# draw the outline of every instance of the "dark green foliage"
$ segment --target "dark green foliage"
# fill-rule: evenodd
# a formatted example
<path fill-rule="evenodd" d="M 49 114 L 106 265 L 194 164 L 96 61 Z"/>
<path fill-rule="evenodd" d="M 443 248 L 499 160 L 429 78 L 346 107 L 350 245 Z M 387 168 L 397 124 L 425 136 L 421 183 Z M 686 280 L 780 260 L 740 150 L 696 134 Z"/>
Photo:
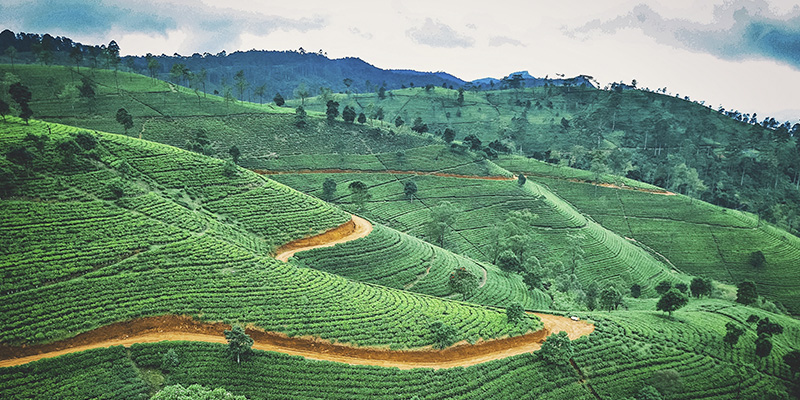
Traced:
<path fill-rule="evenodd" d="M 762 358 L 769 356 L 773 348 L 773 345 L 769 337 L 763 336 L 758 336 L 755 341 L 755 354 Z"/>
<path fill-rule="evenodd" d="M 6 154 L 6 158 L 13 163 L 26 167 L 30 166 L 35 158 L 35 156 L 27 147 L 21 146 L 15 146 L 10 149 Z"/>
<path fill-rule="evenodd" d="M 416 132 L 419 133 L 423 133 L 428 131 L 428 125 L 424 123 L 421 117 L 417 117 L 414 121 L 411 129 Z"/>
<path fill-rule="evenodd" d="M 747 318 L 746 322 L 750 324 L 756 323 L 760 321 L 760 317 L 758 315 L 752 314 Z"/>
<path fill-rule="evenodd" d="M 179 384 L 175 384 L 164 388 L 153 396 L 150 400 L 247 400 L 246 396 L 235 395 L 227 391 L 223 388 L 212 389 L 196 384 L 185 387 Z"/>
<path fill-rule="evenodd" d="M 757 326 L 756 332 L 759 337 L 763 336 L 770 337 L 774 335 L 783 333 L 784 328 L 779 324 L 770 321 L 768 317 L 759 320 Z"/>
<path fill-rule="evenodd" d="M 404 183 L 404 195 L 413 202 L 413 198 L 417 192 L 417 186 L 415 182 L 409 180 Z"/>
<path fill-rule="evenodd" d="M 765 266 L 766 260 L 764 253 L 760 250 L 758 250 L 751 253 L 749 262 L 752 267 L 757 268 L 761 268 Z"/>
<path fill-rule="evenodd" d="M 443 134 L 443 138 L 446 143 L 451 143 L 455 138 L 456 133 L 453 129 L 449 127 L 445 129 Z"/>
<path fill-rule="evenodd" d="M 82 149 L 87 151 L 95 149 L 97 145 L 97 138 L 93 135 L 85 131 L 81 131 L 74 135 L 74 139 L 76 142 Z"/>
<path fill-rule="evenodd" d="M 212 154 L 211 142 L 208 137 L 206 130 L 202 128 L 195 130 L 193 138 L 187 143 L 187 149 L 201 154 L 208 155 Z"/>
<path fill-rule="evenodd" d="M 622 303 L 622 296 L 618 290 L 613 287 L 609 287 L 604 289 L 600 292 L 599 305 L 602 309 L 607 310 L 616 310 Z"/>
<path fill-rule="evenodd" d="M 523 277 L 523 283 L 527 286 L 528 290 L 533 290 L 541 287 L 542 283 L 542 277 L 538 274 L 534 272 L 528 272 Z"/>
<path fill-rule="evenodd" d="M 463 105 L 464 103 L 464 90 L 463 88 L 459 88 L 458 91 L 457 100 L 457 104 L 459 105 Z"/>
<path fill-rule="evenodd" d="M 306 121 L 307 115 L 307 113 L 301 104 L 296 108 L 295 115 L 295 126 L 301 128 L 305 127 L 307 123 Z"/>
<path fill-rule="evenodd" d="M 228 154 L 229 153 L 230 154 L 232 158 L 234 163 L 238 164 L 238 160 L 241 154 L 241 152 L 238 147 L 239 146 L 234 145 L 229 148 Z"/>
<path fill-rule="evenodd" d="M 598 299 L 600 295 L 600 291 L 598 283 L 596 281 L 592 281 L 585 291 L 587 309 L 591 310 L 595 310 L 598 306 Z"/>
<path fill-rule="evenodd" d="M 796 350 L 792 350 L 783 356 L 783 360 L 789 367 L 792 373 L 793 374 L 797 374 L 800 370 L 800 351 Z"/>
<path fill-rule="evenodd" d="M 455 269 L 450 275 L 449 280 L 449 286 L 452 291 L 462 295 L 462 299 L 466 301 L 468 297 L 474 294 L 477 290 L 479 286 L 479 280 L 477 276 L 470 271 L 463 267 Z"/>
<path fill-rule="evenodd" d="M 707 278 L 696 277 L 692 279 L 690 285 L 690 289 L 693 296 L 696 297 L 706 296 L 710 295 L 713 287 L 711 280 Z"/>
<path fill-rule="evenodd" d="M 350 190 L 353 202 L 357 206 L 359 210 L 363 210 L 365 203 L 370 200 L 372 196 L 368 191 L 368 187 L 363 182 L 359 181 L 352 181 L 348 186 L 349 190 Z"/>
<path fill-rule="evenodd" d="M 342 112 L 342 116 L 344 121 L 348 123 L 353 123 L 356 117 L 356 113 L 353 107 L 348 105 L 349 106 L 345 106 L 344 110 Z"/>
<path fill-rule="evenodd" d="M 238 169 L 235 163 L 230 160 L 226 160 L 223 165 L 223 172 L 222 172 L 224 176 L 231 178 L 235 177 L 238 173 Z"/>
<path fill-rule="evenodd" d="M 744 334 L 745 330 L 744 328 L 733 322 L 727 322 L 725 328 L 726 326 L 726 334 L 723 338 L 723 342 L 732 348 L 738 343 L 740 337 Z"/>
<path fill-rule="evenodd" d="M 162 371 L 167 372 L 171 372 L 177 368 L 180 364 L 180 360 L 176 352 L 172 347 L 167 352 L 163 354 L 161 361 L 161 365 L 160 366 Z"/>
<path fill-rule="evenodd" d="M 401 116 L 397 116 L 395 120 L 394 121 L 395 126 L 399 128 L 400 127 L 405 123 Z"/>
<path fill-rule="evenodd" d="M 326 178 L 322 186 L 322 194 L 321 198 L 324 200 L 329 202 L 333 200 L 336 190 L 337 185 L 335 181 L 330 178 Z"/>
<path fill-rule="evenodd" d="M 359 113 L 359 114 L 357 119 L 358 123 L 362 124 L 366 123 L 367 119 L 366 115 L 363 112 Z"/>
<path fill-rule="evenodd" d="M 128 128 L 129 129 L 133 127 L 133 119 L 132 117 L 125 108 L 119 108 L 116 114 L 115 118 L 118 123 L 122 125 L 127 135 Z"/>
<path fill-rule="evenodd" d="M 451 202 L 443 201 L 438 206 L 431 208 L 431 217 L 425 224 L 426 237 L 427 236 L 429 242 L 438 243 L 439 247 L 444 247 L 444 238 L 455 218 L 455 213 L 459 211 Z"/>
<path fill-rule="evenodd" d="M 463 141 L 464 145 L 469 146 L 469 149 L 475 151 L 475 150 L 479 150 L 481 148 L 482 144 L 481 140 L 474 135 L 475 134 L 470 134 L 465 137 Z"/>
<path fill-rule="evenodd" d="M 457 336 L 457 331 L 451 326 L 439 321 L 434 321 L 429 328 L 430 329 L 434 339 L 434 343 L 433 347 L 436 349 L 445 349 L 458 341 Z"/>
<path fill-rule="evenodd" d="M 631 297 L 635 298 L 639 298 L 641 295 L 642 286 L 638 284 L 633 284 L 630 289 L 631 295 Z"/>
<path fill-rule="evenodd" d="M 510 250 L 505 250 L 498 256 L 496 264 L 503 270 L 507 272 L 515 273 L 520 272 L 521 266 L 520 260 L 514 252 Z"/>
<path fill-rule="evenodd" d="M 685 283 L 681 282 L 675 285 L 675 288 L 681 292 L 681 293 L 688 294 L 689 290 L 689 286 Z"/>
<path fill-rule="evenodd" d="M 328 121 L 331 122 L 339 115 L 339 109 L 338 111 L 339 103 L 333 100 L 328 100 L 326 104 L 326 116 Z"/>
<path fill-rule="evenodd" d="M 524 174 L 519 174 L 517 177 L 517 181 L 518 185 L 522 186 L 526 183 L 527 179 Z"/>
<path fill-rule="evenodd" d="M 83 150 L 74 139 L 70 138 L 64 138 L 59 141 L 56 146 L 58 151 L 61 156 L 62 160 L 65 164 L 74 164 L 77 160 L 77 155 L 81 154 Z"/>
<path fill-rule="evenodd" d="M 273 101 L 276 105 L 280 107 L 284 105 L 285 104 L 285 100 L 281 94 L 277 92 L 273 99 Z"/>
<path fill-rule="evenodd" d="M 241 326 L 237 325 L 232 328 L 232 330 L 225 330 L 224 333 L 225 337 L 228 342 L 228 352 L 239 364 L 242 359 L 252 354 L 252 346 L 254 342 L 250 336 L 246 334 L 244 330 Z"/>
<path fill-rule="evenodd" d="M 683 389 L 683 381 L 679 372 L 675 369 L 663 369 L 655 372 L 650 380 L 651 385 L 661 394 L 668 396 L 680 393 Z"/>
<path fill-rule="evenodd" d="M 672 283 L 668 281 L 661 281 L 654 288 L 659 295 L 662 295 L 672 288 Z"/>
<path fill-rule="evenodd" d="M 572 357 L 574 352 L 571 340 L 569 338 L 567 332 L 562 331 L 548 336 L 538 353 L 546 362 L 558 365 L 567 365 Z"/>
<path fill-rule="evenodd" d="M 752 281 L 743 281 L 737 285 L 737 295 L 736 302 L 746 305 L 749 305 L 755 303 L 758 297 L 757 289 L 755 283 Z"/>
<path fill-rule="evenodd" d="M 33 116 L 33 111 L 27 103 L 24 103 L 20 105 L 20 113 L 19 117 L 25 121 L 27 124 L 32 114 Z"/>
<path fill-rule="evenodd" d="M 637 393 L 635 397 L 636 400 L 663 400 L 662 394 L 656 389 L 652 386 L 646 386 L 641 389 Z"/>
<path fill-rule="evenodd" d="M 6 120 L 5 118 L 10 112 L 10 105 L 6 102 L 1 99 L 0 100 L 0 116 L 2 116 L 4 122 Z"/>
<path fill-rule="evenodd" d="M 506 315 L 508 322 L 513 324 L 527 319 L 527 316 L 522 306 L 517 303 L 512 303 L 506 310 Z"/>
<path fill-rule="evenodd" d="M 10 85 L 8 92 L 12 98 L 20 106 L 20 117 L 27 123 L 29 119 L 33 114 L 29 104 L 32 98 L 32 94 L 29 88 L 23 85 L 19 82 L 17 82 Z"/>
<path fill-rule="evenodd" d="M 120 179 L 114 179 L 106 184 L 107 189 L 110 194 L 110 198 L 114 200 L 119 199 L 124 196 L 124 185 Z"/>
<path fill-rule="evenodd" d="M 688 302 L 688 297 L 683 293 L 678 290 L 673 288 L 664 293 L 656 305 L 656 310 L 665 311 L 671 316 L 672 312 L 685 306 Z"/>

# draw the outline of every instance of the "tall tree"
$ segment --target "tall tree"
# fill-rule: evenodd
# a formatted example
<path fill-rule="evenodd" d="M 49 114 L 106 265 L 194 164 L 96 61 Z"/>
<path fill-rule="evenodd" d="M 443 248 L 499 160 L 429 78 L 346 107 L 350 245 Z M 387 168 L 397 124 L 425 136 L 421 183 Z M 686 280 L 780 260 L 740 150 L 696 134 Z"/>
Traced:
<path fill-rule="evenodd" d="M 371 195 L 368 191 L 368 187 L 363 182 L 359 181 L 352 181 L 348 186 L 351 192 L 352 198 L 359 210 L 363 210 L 365 203 L 371 199 Z"/>
<path fill-rule="evenodd" d="M 241 152 L 236 145 L 232 145 L 234 146 L 231 146 L 228 152 L 231 156 L 235 164 L 238 164 L 238 160 L 241 154 Z"/>
<path fill-rule="evenodd" d="M 300 128 L 302 128 L 306 126 L 307 122 L 306 123 L 307 114 L 302 105 L 298 106 L 297 106 L 295 114 L 295 125 Z"/>
<path fill-rule="evenodd" d="M 326 178 L 322 186 L 322 199 L 329 202 L 333 200 L 336 190 L 337 185 L 335 181 L 330 178 Z"/>
<path fill-rule="evenodd" d="M 263 98 L 266 92 L 266 83 L 260 85 L 253 89 L 253 94 L 259 97 L 260 101 L 259 105 L 260 104 L 263 104 Z"/>
<path fill-rule="evenodd" d="M 542 345 L 538 353 L 546 361 L 553 364 L 562 365 L 567 365 L 572 357 L 574 352 L 572 344 L 566 331 L 559 331 L 561 332 L 550 334 Z"/>
<path fill-rule="evenodd" d="M 20 116 L 27 124 L 29 119 L 34 113 L 28 105 L 32 98 L 32 94 L 29 88 L 23 85 L 19 82 L 11 84 L 8 91 L 12 98 L 20 107 Z"/>
<path fill-rule="evenodd" d="M 696 277 L 691 280 L 690 286 L 690 290 L 693 296 L 696 297 L 706 296 L 710 295 L 713 287 L 711 280 L 707 278 Z"/>
<path fill-rule="evenodd" d="M 229 354 L 235 357 L 237 363 L 241 363 L 241 359 L 252 353 L 252 349 L 251 348 L 254 342 L 252 338 L 245 333 L 244 329 L 240 326 L 234 326 L 232 330 L 225 330 L 224 333 L 225 337 L 229 344 L 228 349 Z"/>
<path fill-rule="evenodd" d="M 243 95 L 245 90 L 249 87 L 249 84 L 245 77 L 244 70 L 239 70 L 234 77 L 235 84 L 239 92 L 240 101 L 244 101 Z"/>
<path fill-rule="evenodd" d="M 462 295 L 462 300 L 466 301 L 468 297 L 475 293 L 479 287 L 479 277 L 464 267 L 460 267 L 451 272 L 448 283 L 451 290 Z"/>
<path fill-rule="evenodd" d="M 688 304 L 688 297 L 677 289 L 673 288 L 664 293 L 656 305 L 656 309 L 662 311 L 666 311 L 671 318 L 672 312 Z"/>
<path fill-rule="evenodd" d="M 82 50 L 79 47 L 75 46 L 70 51 L 69 57 L 72 59 L 76 66 L 77 71 L 80 72 L 80 65 L 84 58 Z"/>
<path fill-rule="evenodd" d="M 342 116 L 344 121 L 348 123 L 353 123 L 356 117 L 356 113 L 353 107 L 348 105 L 349 106 L 345 106 L 344 110 L 342 112 Z"/>
<path fill-rule="evenodd" d="M 116 121 L 123 126 L 126 136 L 128 129 L 133 128 L 133 118 L 125 108 L 119 108 L 116 114 Z"/>
<path fill-rule="evenodd" d="M 12 71 L 14 71 L 15 70 L 14 61 L 17 55 L 17 49 L 13 46 L 9 46 L 4 50 L 4 54 L 10 58 L 12 66 Z"/>
<path fill-rule="evenodd" d="M 750 305 L 756 302 L 758 295 L 756 286 L 753 281 L 743 281 L 737 285 L 737 295 L 736 302 L 746 305 Z"/>
<path fill-rule="evenodd" d="M 279 107 L 283 106 L 285 103 L 285 101 L 283 97 L 280 93 L 276 93 L 276 94 L 273 99 L 273 102 Z"/>
<path fill-rule="evenodd" d="M 151 78 L 155 81 L 156 75 L 160 67 L 160 64 L 157 58 L 154 57 L 151 53 L 147 53 L 145 57 L 145 58 L 147 62 L 147 68 L 150 73 Z"/>
<path fill-rule="evenodd" d="M 305 98 L 309 97 L 310 93 L 306 86 L 305 82 L 301 82 L 295 90 L 294 93 L 295 97 L 297 97 L 301 98 L 301 105 L 304 106 L 304 102 Z"/>
<path fill-rule="evenodd" d="M 451 225 L 455 219 L 455 215 L 458 211 L 455 205 L 447 201 L 443 201 L 437 206 L 430 208 L 430 218 L 425 224 L 426 235 L 431 242 L 438 243 L 439 247 L 444 247 L 444 239 Z"/>
<path fill-rule="evenodd" d="M 413 204 L 413 199 L 415 195 L 417 192 L 417 186 L 415 182 L 410 180 L 404 183 L 404 193 L 407 199 L 408 198 Z"/>
<path fill-rule="evenodd" d="M 732 322 L 728 322 L 726 325 L 726 334 L 723 338 L 723 342 L 732 348 L 738 343 L 739 339 L 744 333 L 745 329 Z"/>
<path fill-rule="evenodd" d="M 335 119 L 339 114 L 338 107 L 339 107 L 339 103 L 333 100 L 328 100 L 326 104 L 326 115 L 328 122 L 333 122 Z"/>

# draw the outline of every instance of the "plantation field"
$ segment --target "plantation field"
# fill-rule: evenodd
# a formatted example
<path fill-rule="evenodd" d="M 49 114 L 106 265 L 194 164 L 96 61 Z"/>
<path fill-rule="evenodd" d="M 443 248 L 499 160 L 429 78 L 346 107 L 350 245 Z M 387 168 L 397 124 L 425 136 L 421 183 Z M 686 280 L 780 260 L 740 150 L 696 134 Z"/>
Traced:
<path fill-rule="evenodd" d="M 654 385 L 664 392 L 667 399 L 711 399 L 762 398 L 772 391 L 782 392 L 790 373 L 780 358 L 790 349 L 796 348 L 800 327 L 797 320 L 717 300 L 693 300 L 688 307 L 675 313 L 674 320 L 654 311 L 618 312 L 596 312 L 585 315 L 597 325 L 595 332 L 574 342 L 575 350 L 573 359 L 581 374 L 569 365 L 562 366 L 546 363 L 537 353 L 520 355 L 464 368 L 404 370 L 307 360 L 300 357 L 260 351 L 238 365 L 226 354 L 224 345 L 208 343 L 170 342 L 132 345 L 129 352 L 120 347 L 92 350 L 4 369 L 0 375 L 0 394 L 5 398 L 49 395 L 65 384 L 73 393 L 93 391 L 81 385 L 86 375 L 73 373 L 75 365 L 95 377 L 95 386 L 107 393 L 127 393 L 131 397 L 154 391 L 163 385 L 200 383 L 212 387 L 223 387 L 233 393 L 257 400 L 276 397 L 342 399 L 378 398 L 465 399 L 479 398 L 595 399 L 588 385 L 602 399 L 633 397 L 644 385 Z M 753 351 L 754 327 L 744 322 L 751 313 L 780 323 L 786 330 L 773 338 L 775 348 L 766 360 L 756 360 Z M 727 321 L 746 327 L 746 333 L 732 350 L 721 342 Z M 178 366 L 167 370 L 162 363 L 163 356 L 170 348 L 178 355 Z M 672 379 L 658 379 L 659 371 L 670 371 Z M 115 374 L 102 373 L 111 365 Z"/>
<path fill-rule="evenodd" d="M 269 254 L 276 246 L 297 238 L 312 235 L 350 220 L 348 214 L 278 183 L 245 170 L 224 174 L 224 162 L 166 146 L 110 134 L 96 134 L 73 128 L 33 121 L 29 127 L 13 120 L 3 125 L 5 132 L 0 142 L 3 153 L 22 143 L 29 143 L 28 134 L 49 136 L 42 150 L 31 147 L 33 157 L 26 171 L 5 159 L 0 161 L 12 183 L 0 205 L 3 215 L 11 216 L 0 223 L 4 285 L 0 299 L 2 343 L 44 342 L 64 338 L 110 323 L 149 315 L 180 314 L 200 316 L 204 319 L 255 324 L 264 329 L 366 346 L 421 347 L 434 343 L 428 326 L 437 319 L 456 328 L 459 339 L 477 339 L 523 334 L 528 328 L 507 323 L 504 311 L 356 282 L 310 268 L 300 268 L 274 260 Z M 77 152 L 72 159 L 57 151 L 65 141 L 77 140 L 92 149 Z"/>
<path fill-rule="evenodd" d="M 359 180 L 366 184 L 372 197 L 365 207 L 365 213 L 376 221 L 410 235 L 426 239 L 425 222 L 430 220 L 431 209 L 447 200 L 457 208 L 451 228 L 444 238 L 444 248 L 484 262 L 493 262 L 492 246 L 496 241 L 497 231 L 511 211 L 527 209 L 538 216 L 534 221 L 536 237 L 547 250 L 537 256 L 543 262 L 549 259 L 563 259 L 568 249 L 567 234 L 582 234 L 581 246 L 585 252 L 583 264 L 574 271 L 585 286 L 595 281 L 613 284 L 620 288 L 627 288 L 634 283 L 643 284 L 646 295 L 651 295 L 654 283 L 662 280 L 687 281 L 687 276 L 674 272 L 648 252 L 580 214 L 570 205 L 541 186 L 530 181 L 521 187 L 514 181 L 500 181 L 430 176 L 354 173 L 329 174 L 317 173 L 313 174 L 273 174 L 273 178 L 299 190 L 320 197 L 322 182 L 328 178 L 335 180 L 338 188 L 333 201 L 354 210 L 349 190 L 345 189 L 351 182 Z M 402 192 L 406 180 L 414 181 L 418 189 L 414 201 L 407 199 Z"/>
<path fill-rule="evenodd" d="M 795 273 L 800 252 L 800 239 L 761 221 L 751 214 L 716 206 L 684 196 L 666 196 L 631 190 L 621 190 L 543 177 L 533 177 L 532 179 L 545 185 L 608 229 L 622 236 L 633 239 L 665 257 L 679 270 L 687 274 L 703 276 L 732 284 L 747 280 L 756 281 L 760 293 L 774 301 L 779 301 L 795 315 L 800 307 L 800 281 Z M 750 260 L 754 251 L 762 251 L 767 262 L 761 267 L 753 267 Z"/>

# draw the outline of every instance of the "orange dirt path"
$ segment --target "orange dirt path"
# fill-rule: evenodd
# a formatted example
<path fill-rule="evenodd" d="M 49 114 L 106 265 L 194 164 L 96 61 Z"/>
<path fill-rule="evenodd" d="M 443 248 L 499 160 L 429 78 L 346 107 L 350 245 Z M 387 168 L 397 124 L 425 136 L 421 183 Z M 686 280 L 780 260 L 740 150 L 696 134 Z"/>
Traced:
<path fill-rule="evenodd" d="M 306 337 L 288 337 L 284 334 L 247 328 L 246 332 L 254 339 L 254 349 L 280 352 L 316 360 L 334 361 L 355 365 L 367 365 L 405 369 L 420 368 L 445 368 L 469 366 L 538 350 L 544 340 L 552 332 L 567 331 L 571 340 L 592 333 L 595 327 L 586 321 L 573 321 L 565 317 L 535 313 L 544 323 L 544 328 L 538 331 L 515 337 L 484 341 L 471 345 L 464 342 L 443 350 L 423 349 L 396 351 L 380 348 L 354 347 Z M 220 323 L 204 323 L 185 316 L 165 315 L 115 323 L 81 334 L 69 339 L 44 345 L 23 346 L 19 347 L 0 345 L 0 367 L 16 366 L 38 360 L 91 349 L 120 345 L 127 346 L 137 343 L 150 343 L 164 341 L 196 341 L 218 343 L 227 343 L 222 333 L 231 326 Z"/>
<path fill-rule="evenodd" d="M 488 176 L 470 175 L 435 172 L 408 171 L 394 170 L 359 170 L 337 169 L 326 169 L 314 170 L 306 169 L 286 171 L 280 171 L 257 169 L 253 169 L 252 171 L 259 174 L 264 175 L 295 174 L 309 174 L 332 173 L 360 173 L 383 174 L 414 175 L 427 175 L 443 177 L 448 177 L 469 179 L 492 180 L 516 180 L 516 177 L 498 176 Z"/>
<path fill-rule="evenodd" d="M 351 221 L 329 230 L 321 234 L 293 241 L 286 244 L 278 248 L 275 252 L 275 259 L 285 262 L 297 252 L 309 250 L 314 248 L 329 247 L 342 243 L 350 241 L 367 236 L 372 231 L 373 227 L 369 221 L 353 214 Z"/>

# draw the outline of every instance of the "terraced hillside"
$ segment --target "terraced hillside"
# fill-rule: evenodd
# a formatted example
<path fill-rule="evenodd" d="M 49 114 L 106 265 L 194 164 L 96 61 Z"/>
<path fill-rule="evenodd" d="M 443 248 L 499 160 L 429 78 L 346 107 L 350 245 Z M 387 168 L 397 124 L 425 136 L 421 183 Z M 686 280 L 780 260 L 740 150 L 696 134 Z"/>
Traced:
<path fill-rule="evenodd" d="M 33 121 L 29 126 L 15 119 L 3 124 L 1 151 L 9 156 L 1 161 L 6 184 L 3 191 L 1 231 L 3 284 L 0 311 L 3 316 L 0 341 L 9 344 L 44 342 L 67 337 L 117 321 L 162 314 L 194 315 L 203 319 L 252 324 L 263 329 L 366 346 L 421 347 L 434 343 L 429 325 L 437 319 L 454 327 L 460 338 L 473 340 L 525 333 L 529 325 L 508 323 L 502 311 L 356 282 L 313 269 L 301 268 L 274 260 L 269 253 L 280 244 L 334 227 L 350 219 L 349 215 L 321 201 L 245 170 L 230 168 L 231 164 L 163 145 L 123 137 Z"/>
<path fill-rule="evenodd" d="M 534 160 L 511 158 L 498 162 L 507 168 L 531 174 L 531 179 L 543 184 L 604 226 L 620 235 L 642 243 L 667 258 L 678 269 L 688 274 L 708 277 L 733 284 L 746 280 L 756 281 L 760 293 L 782 304 L 795 315 L 800 309 L 800 281 L 796 273 L 800 251 L 800 239 L 758 219 L 752 214 L 719 207 L 681 195 L 665 196 L 648 192 L 652 187 L 641 185 L 633 186 L 644 190 L 623 190 L 574 181 L 588 178 L 586 172 L 567 168 L 556 168 Z M 766 261 L 762 266 L 753 265 L 752 260 L 756 251 L 762 252 Z M 627 185 L 635 185 L 634 181 L 623 181 Z"/>

